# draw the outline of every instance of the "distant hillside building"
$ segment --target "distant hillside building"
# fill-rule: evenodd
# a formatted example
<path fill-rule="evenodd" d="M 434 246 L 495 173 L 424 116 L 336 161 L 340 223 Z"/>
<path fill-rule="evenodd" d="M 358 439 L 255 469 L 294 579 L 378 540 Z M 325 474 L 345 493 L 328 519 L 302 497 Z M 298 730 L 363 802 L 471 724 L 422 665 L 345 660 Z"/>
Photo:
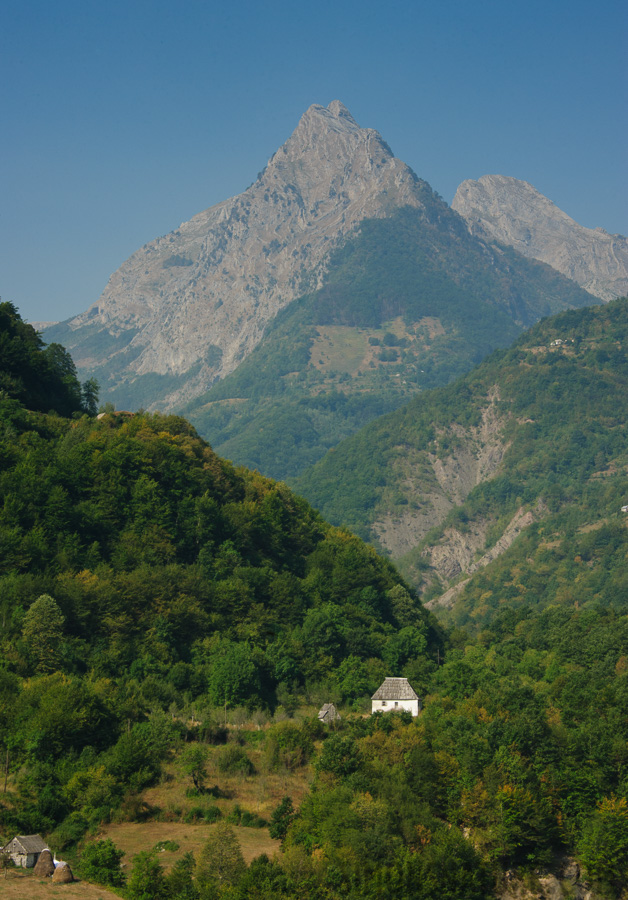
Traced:
<path fill-rule="evenodd" d="M 318 714 L 318 719 L 325 724 L 329 724 L 336 721 L 340 721 L 341 717 L 333 703 L 327 703 L 323 705 Z"/>
<path fill-rule="evenodd" d="M 43 840 L 40 835 L 28 835 L 24 836 L 16 836 L 7 844 L 2 849 L 10 857 L 15 865 L 19 867 L 30 868 L 35 866 L 41 853 L 45 850 L 49 850 L 48 846 Z"/>
<path fill-rule="evenodd" d="M 410 684 L 407 678 L 386 677 L 383 683 L 372 697 L 372 713 L 379 712 L 385 712 L 406 710 L 414 716 L 418 715 L 422 707 L 422 701 Z"/>

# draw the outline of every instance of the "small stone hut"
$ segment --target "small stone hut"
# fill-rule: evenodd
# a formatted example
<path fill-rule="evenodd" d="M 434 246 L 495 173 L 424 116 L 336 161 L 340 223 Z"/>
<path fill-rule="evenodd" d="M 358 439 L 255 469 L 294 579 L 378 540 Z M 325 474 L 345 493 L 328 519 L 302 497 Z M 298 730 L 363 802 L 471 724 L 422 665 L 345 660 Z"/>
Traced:
<path fill-rule="evenodd" d="M 422 707 L 421 699 L 411 686 L 407 678 L 393 677 L 386 677 L 382 684 L 372 697 L 372 713 L 379 712 L 386 712 L 406 710 L 414 716 L 418 715 Z"/>
<path fill-rule="evenodd" d="M 15 837 L 1 849 L 9 856 L 17 867 L 31 868 L 35 866 L 41 853 L 45 850 L 49 850 L 48 846 L 43 840 L 40 835 L 24 835 Z"/>
<path fill-rule="evenodd" d="M 327 703 L 323 705 L 318 714 L 318 719 L 325 724 L 329 724 L 333 722 L 340 721 L 341 717 L 333 703 Z"/>

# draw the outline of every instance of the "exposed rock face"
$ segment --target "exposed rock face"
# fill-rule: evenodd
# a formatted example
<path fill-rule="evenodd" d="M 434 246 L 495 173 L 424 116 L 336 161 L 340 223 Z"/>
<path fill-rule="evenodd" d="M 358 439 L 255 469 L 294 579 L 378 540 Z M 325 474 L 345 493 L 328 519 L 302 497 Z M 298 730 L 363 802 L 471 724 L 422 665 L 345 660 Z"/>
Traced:
<path fill-rule="evenodd" d="M 478 559 L 475 558 L 485 543 L 489 522 L 485 521 L 472 525 L 465 533 L 453 528 L 447 529 L 441 541 L 429 550 L 427 555 L 432 568 L 444 583 L 455 578 L 464 572 L 470 576 L 496 559 L 510 547 L 522 531 L 543 515 L 546 510 L 544 503 L 538 502 L 534 511 L 521 508 L 517 511 L 507 526 L 499 540 Z M 439 607 L 450 608 L 469 581 L 470 577 L 455 584 L 441 595 L 428 602 L 426 606 L 431 609 Z"/>
<path fill-rule="evenodd" d="M 581 226 L 528 183 L 514 178 L 498 175 L 485 175 L 477 181 L 467 180 L 460 185 L 451 206 L 464 217 L 472 234 L 481 238 L 509 245 L 524 255 L 547 263 L 596 296 L 606 301 L 628 294 L 628 240 L 622 235 L 612 235 L 599 228 L 591 229 Z"/>
<path fill-rule="evenodd" d="M 497 472 L 508 446 L 501 433 L 507 419 L 498 412 L 499 389 L 494 385 L 487 398 L 487 405 L 483 411 L 481 423 L 476 427 L 463 428 L 454 424 L 447 434 L 455 448 L 449 454 L 440 456 L 404 446 L 396 449 L 394 467 L 400 472 L 399 488 L 408 499 L 409 509 L 402 513 L 384 515 L 373 523 L 372 530 L 378 541 L 393 558 L 397 559 L 414 548 L 432 528 L 440 524 L 452 509 L 463 502 L 474 487 L 490 478 Z M 474 559 L 476 551 L 484 546 L 488 523 L 484 523 L 481 533 L 462 536 L 452 530 L 446 546 L 433 548 L 430 564 L 439 575 L 447 580 L 457 577 Z"/>
<path fill-rule="evenodd" d="M 189 399 L 235 368 L 260 340 L 267 321 L 319 279 L 329 252 L 366 217 L 380 217 L 401 205 L 421 206 L 421 183 L 406 165 L 395 157 L 376 131 L 360 128 L 340 101 L 334 101 L 326 108 L 314 104 L 306 111 L 293 135 L 274 155 L 256 182 L 240 195 L 200 213 L 177 230 L 140 248 L 112 275 L 100 299 L 89 310 L 69 322 L 70 332 L 60 336 L 80 368 L 98 372 L 101 365 L 116 373 L 102 391 L 143 375 L 189 375 L 176 386 L 172 384 L 164 406 Z"/>

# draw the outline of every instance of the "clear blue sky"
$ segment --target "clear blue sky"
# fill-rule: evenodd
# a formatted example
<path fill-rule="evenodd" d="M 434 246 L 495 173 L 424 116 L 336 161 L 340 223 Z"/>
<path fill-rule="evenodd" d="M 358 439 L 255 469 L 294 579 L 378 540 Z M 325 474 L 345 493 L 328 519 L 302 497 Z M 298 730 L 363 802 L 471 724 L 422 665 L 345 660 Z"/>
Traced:
<path fill-rule="evenodd" d="M 205 208 L 247 188 L 310 104 L 340 99 L 362 126 L 376 128 L 399 156 L 450 202 L 460 181 L 495 172 L 527 180 L 583 225 L 627 233 L 627 113 L 628 5 L 624 2 L 449 0 L 318 0 L 317 4 L 283 0 L 214 2 L 146 0 L 4 0 L 0 13 L 0 296 L 15 303 L 28 320 L 58 320 L 82 311 L 98 298 L 109 276 L 134 250 Z"/>

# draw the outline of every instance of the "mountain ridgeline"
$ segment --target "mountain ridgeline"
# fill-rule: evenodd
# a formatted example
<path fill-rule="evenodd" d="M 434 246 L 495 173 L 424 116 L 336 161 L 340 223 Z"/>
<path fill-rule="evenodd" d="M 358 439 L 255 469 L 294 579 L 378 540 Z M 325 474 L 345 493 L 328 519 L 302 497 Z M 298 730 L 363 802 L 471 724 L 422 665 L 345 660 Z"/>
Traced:
<path fill-rule="evenodd" d="M 127 409 L 145 408 L 184 412 L 211 443 L 238 462 L 259 467 L 265 474 L 283 478 L 297 473 L 367 421 L 399 405 L 415 389 L 444 383 L 472 366 L 495 347 L 508 345 L 522 327 L 561 309 L 592 304 L 596 299 L 545 265 L 471 235 L 463 220 L 399 159 L 375 130 L 361 128 L 342 104 L 335 100 L 326 108 L 315 105 L 307 110 L 293 134 L 245 192 L 204 212 L 134 253 L 111 277 L 100 299 L 81 315 L 46 330 L 46 339 L 65 343 L 81 372 L 99 379 L 103 399 Z M 232 374 L 235 379 L 211 392 Z"/>
<path fill-rule="evenodd" d="M 628 445 L 624 425 L 628 408 L 628 300 L 621 299 L 606 306 L 562 313 L 537 324 L 506 350 L 499 351 L 454 384 L 417 396 L 401 409 L 369 425 L 345 441 L 293 483 L 329 520 L 343 523 L 388 552 L 431 605 L 456 606 L 457 621 L 486 623 L 502 604 L 565 602 L 594 602 L 604 584 L 605 602 L 619 602 L 625 586 L 626 519 L 619 508 L 628 502 Z M 549 583 L 534 573 L 551 572 Z M 565 589 L 557 592 L 556 578 Z"/>
<path fill-rule="evenodd" d="M 467 180 L 460 185 L 452 202 L 452 208 L 463 216 L 471 233 L 485 240 L 510 246 L 526 256 L 545 262 L 575 281 L 586 290 L 607 302 L 628 294 L 628 239 L 620 234 L 610 234 L 602 228 L 586 228 L 579 224 L 528 183 L 514 178 L 498 175 L 486 175 L 477 181 Z"/>
<path fill-rule="evenodd" d="M 183 411 L 221 454 L 277 478 L 293 477 L 366 422 L 405 403 L 416 391 L 444 384 L 467 371 L 497 347 L 509 345 L 524 327 L 563 307 L 590 305 L 595 299 L 555 271 L 503 247 L 489 246 L 470 236 L 463 221 L 425 184 L 420 186 L 420 208 L 405 207 L 384 218 L 363 221 L 359 233 L 331 255 L 323 286 L 294 302 L 267 326 L 263 340 L 237 368 Z"/>

